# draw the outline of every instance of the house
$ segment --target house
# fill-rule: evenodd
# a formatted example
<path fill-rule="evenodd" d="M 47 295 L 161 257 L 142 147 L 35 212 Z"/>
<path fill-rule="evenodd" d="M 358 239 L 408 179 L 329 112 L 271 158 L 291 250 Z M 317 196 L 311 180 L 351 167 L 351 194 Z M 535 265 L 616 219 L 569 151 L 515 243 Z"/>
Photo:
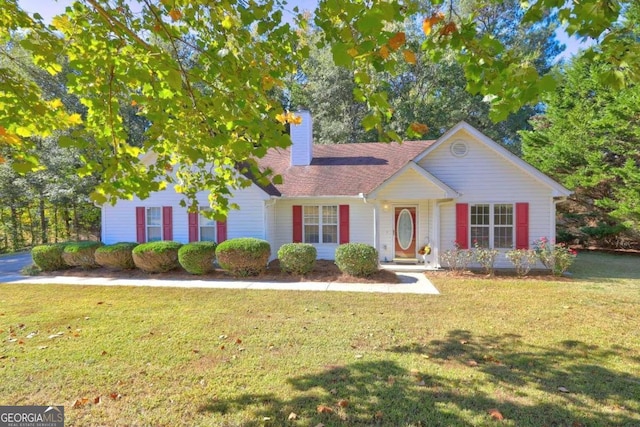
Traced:
<path fill-rule="evenodd" d="M 319 259 L 333 259 L 339 243 L 360 242 L 374 246 L 379 252 L 380 261 L 423 261 L 417 252 L 428 243 L 432 251 L 423 258 L 428 266 L 439 267 L 441 252 L 454 247 L 470 248 L 476 240 L 480 246 L 497 248 L 504 252 L 512 248 L 527 248 L 539 237 L 555 238 L 556 204 L 570 195 L 570 191 L 463 121 L 434 141 L 411 141 L 400 143 L 376 143 L 317 145 L 312 144 L 312 119 L 309 112 L 301 111 L 302 124 L 291 126 L 292 146 L 287 149 L 273 149 L 258 163 L 283 176 L 283 183 L 264 189 L 256 185 L 237 191 L 232 200 L 241 208 L 230 212 L 225 223 L 217 223 L 179 206 L 181 195 L 168 188 L 144 200 L 126 200 L 102 208 L 102 234 L 104 243 L 110 244 L 121 241 L 175 240 L 183 243 L 200 240 L 222 240 L 239 237 L 256 237 L 270 241 L 274 258 L 280 245 L 290 242 L 307 242 L 316 246 Z M 511 267 L 503 255 L 497 262 L 496 267 Z M 199 202 L 206 207 L 208 194 L 201 192 Z"/>

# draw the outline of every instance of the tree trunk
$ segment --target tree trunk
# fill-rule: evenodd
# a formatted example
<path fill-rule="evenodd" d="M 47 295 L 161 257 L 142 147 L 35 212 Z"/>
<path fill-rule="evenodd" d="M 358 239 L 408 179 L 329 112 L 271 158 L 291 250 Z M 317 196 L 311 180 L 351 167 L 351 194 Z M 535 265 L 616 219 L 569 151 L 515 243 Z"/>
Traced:
<path fill-rule="evenodd" d="M 65 231 L 66 235 L 65 236 L 65 240 L 69 240 L 71 236 L 71 231 L 70 229 L 71 225 L 69 212 L 68 207 L 65 206 L 64 210 L 63 211 L 63 218 L 65 226 Z"/>
<path fill-rule="evenodd" d="M 76 240 L 80 240 L 79 220 L 77 206 L 77 204 L 74 200 L 73 207 L 73 218 Z"/>
<path fill-rule="evenodd" d="M 18 213 L 17 209 L 13 206 L 11 206 L 11 223 L 12 245 L 12 250 L 17 251 L 19 247 L 19 241 L 18 222 L 19 224 L 18 217 Z"/>
<path fill-rule="evenodd" d="M 41 231 L 41 243 L 43 244 L 47 243 L 48 238 L 47 235 L 47 222 L 45 208 L 45 201 L 44 194 L 40 191 L 39 206 L 40 225 Z"/>
<path fill-rule="evenodd" d="M 58 207 L 54 204 L 53 211 L 53 221 L 54 227 L 53 225 L 54 235 L 54 242 L 58 244 Z"/>

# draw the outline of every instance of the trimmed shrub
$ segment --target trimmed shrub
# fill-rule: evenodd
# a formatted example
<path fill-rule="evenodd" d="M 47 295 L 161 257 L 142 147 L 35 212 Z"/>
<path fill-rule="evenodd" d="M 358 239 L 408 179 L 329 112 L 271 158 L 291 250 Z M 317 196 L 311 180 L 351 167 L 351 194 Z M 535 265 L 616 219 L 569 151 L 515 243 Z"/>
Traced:
<path fill-rule="evenodd" d="M 183 245 L 178 252 L 178 257 L 180 265 L 188 272 L 191 274 L 198 275 L 204 274 L 214 270 L 215 253 L 217 245 L 215 242 L 203 241 L 199 242 L 195 242 Z"/>
<path fill-rule="evenodd" d="M 158 241 L 140 244 L 132 250 L 132 255 L 135 266 L 148 273 L 160 273 L 169 271 L 179 267 L 178 256 L 178 252 L 182 244 L 174 241 Z"/>
<path fill-rule="evenodd" d="M 232 275 L 241 277 L 257 275 L 264 271 L 271 253 L 270 244 L 264 240 L 253 238 L 237 238 L 224 241 L 217 246 L 216 251 L 216 255 L 218 262 L 221 267 Z"/>
<path fill-rule="evenodd" d="M 72 267 L 90 268 L 94 268 L 98 267 L 94 256 L 96 249 L 103 245 L 101 242 L 91 241 L 81 241 L 77 242 L 70 242 L 65 245 L 62 256 L 66 264 Z"/>
<path fill-rule="evenodd" d="M 110 245 L 102 246 L 96 249 L 95 254 L 95 260 L 98 265 L 109 268 L 120 270 L 126 270 L 136 268 L 133 260 L 132 251 L 139 243 L 123 242 Z"/>
<path fill-rule="evenodd" d="M 34 264 L 42 271 L 53 271 L 68 268 L 68 266 L 64 260 L 62 255 L 63 255 L 64 248 L 67 243 L 56 243 L 54 244 L 47 244 L 36 246 L 32 249 L 31 253 Z"/>
<path fill-rule="evenodd" d="M 313 245 L 305 243 L 288 243 L 283 245 L 282 245 L 278 251 L 278 255 L 281 271 L 302 275 L 307 274 L 313 270 L 317 256 L 317 250 Z"/>
<path fill-rule="evenodd" d="M 340 245 L 336 250 L 335 257 L 335 263 L 342 272 L 357 277 L 366 277 L 378 272 L 378 254 L 376 249 L 369 245 L 361 243 L 349 243 Z"/>

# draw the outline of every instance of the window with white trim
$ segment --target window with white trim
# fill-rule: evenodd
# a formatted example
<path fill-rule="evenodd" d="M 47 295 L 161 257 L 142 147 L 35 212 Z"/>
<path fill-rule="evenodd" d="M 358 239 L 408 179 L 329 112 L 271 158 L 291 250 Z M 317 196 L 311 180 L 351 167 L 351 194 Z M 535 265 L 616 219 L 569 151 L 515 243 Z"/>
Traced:
<path fill-rule="evenodd" d="M 513 204 L 472 204 L 470 207 L 470 237 L 472 244 L 480 246 L 480 247 L 502 249 L 513 248 L 514 242 L 514 208 Z"/>
<path fill-rule="evenodd" d="M 338 243 L 338 206 L 333 206 L 303 206 L 303 241 L 306 243 Z"/>
<path fill-rule="evenodd" d="M 216 224 L 215 220 L 208 218 L 201 212 L 199 215 L 199 241 L 216 241 Z"/>
<path fill-rule="evenodd" d="M 159 241 L 162 240 L 162 207 L 147 207 L 146 210 L 146 228 L 147 242 Z"/>

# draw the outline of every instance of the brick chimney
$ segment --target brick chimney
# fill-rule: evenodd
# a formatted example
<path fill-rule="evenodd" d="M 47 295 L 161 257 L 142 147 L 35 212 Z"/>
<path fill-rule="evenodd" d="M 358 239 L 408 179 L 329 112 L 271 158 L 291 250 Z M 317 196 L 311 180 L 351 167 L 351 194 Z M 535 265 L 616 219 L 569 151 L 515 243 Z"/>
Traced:
<path fill-rule="evenodd" d="M 290 136 L 292 141 L 291 154 L 291 166 L 306 166 L 310 165 L 313 155 L 313 141 L 312 132 L 313 130 L 311 112 L 307 110 L 301 110 L 294 113 L 298 116 L 302 118 L 302 123 L 298 125 L 294 124 L 290 124 Z"/>

